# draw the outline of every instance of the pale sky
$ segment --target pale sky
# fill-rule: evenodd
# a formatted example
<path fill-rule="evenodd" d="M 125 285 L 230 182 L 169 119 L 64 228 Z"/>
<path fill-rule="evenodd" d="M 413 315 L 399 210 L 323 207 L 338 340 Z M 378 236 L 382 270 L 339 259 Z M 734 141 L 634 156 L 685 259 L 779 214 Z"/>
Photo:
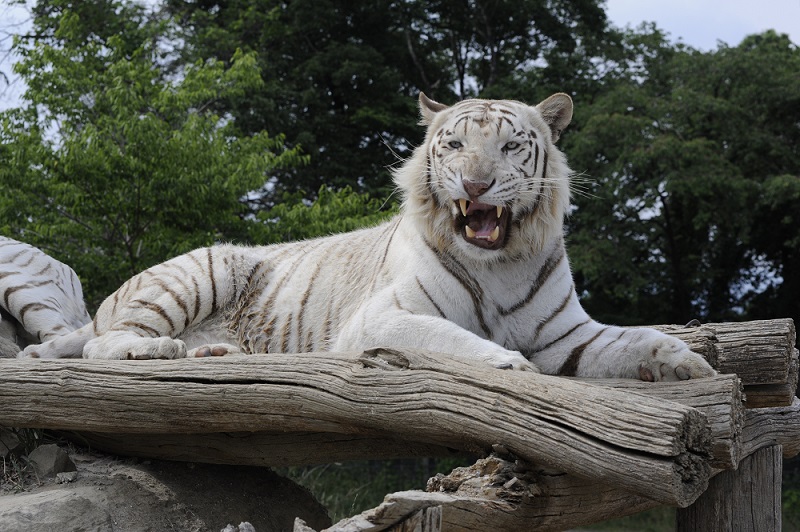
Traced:
<path fill-rule="evenodd" d="M 720 41 L 735 47 L 747 35 L 770 29 L 789 35 L 794 44 L 800 46 L 800 0 L 606 0 L 606 11 L 612 24 L 619 27 L 636 27 L 643 22 L 654 21 L 659 28 L 667 33 L 672 42 L 679 41 L 704 51 L 715 50 Z M 0 110 L 16 105 L 20 94 L 25 88 L 13 77 L 7 52 L 10 42 L 10 32 L 27 30 L 27 14 L 23 8 L 9 4 L 8 0 L 0 0 L 0 71 L 12 77 L 12 87 L 6 86 L 4 81 L 0 78 Z"/>
<path fill-rule="evenodd" d="M 669 34 L 671 41 L 679 41 L 704 51 L 716 50 L 718 40 L 735 47 L 747 35 L 771 29 L 788 34 L 795 45 L 800 45 L 800 0 L 606 0 L 606 12 L 613 25 L 620 27 L 630 26 L 634 28 L 644 21 L 654 21 L 659 28 Z"/>

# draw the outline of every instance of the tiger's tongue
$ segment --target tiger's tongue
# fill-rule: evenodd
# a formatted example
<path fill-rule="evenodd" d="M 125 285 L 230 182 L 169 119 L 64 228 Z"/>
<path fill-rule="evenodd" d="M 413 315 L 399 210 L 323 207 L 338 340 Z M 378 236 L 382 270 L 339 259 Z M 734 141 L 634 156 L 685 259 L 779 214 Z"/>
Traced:
<path fill-rule="evenodd" d="M 497 226 L 497 219 L 494 211 L 478 211 L 471 214 L 469 218 L 468 226 L 475 234 L 474 238 L 489 238 L 495 230 Z"/>

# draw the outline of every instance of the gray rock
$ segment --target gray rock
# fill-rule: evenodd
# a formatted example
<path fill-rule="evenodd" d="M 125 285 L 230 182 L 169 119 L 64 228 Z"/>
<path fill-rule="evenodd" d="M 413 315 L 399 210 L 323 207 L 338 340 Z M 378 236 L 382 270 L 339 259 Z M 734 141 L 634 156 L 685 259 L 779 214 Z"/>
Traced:
<path fill-rule="evenodd" d="M 33 532 L 52 532 L 58 530 L 90 530 L 99 532 L 114 531 L 114 526 L 111 517 L 105 508 L 93 501 L 96 497 L 91 488 L 85 488 L 80 490 L 68 491 L 48 491 L 32 494 L 24 494 L 2 497 L 0 501 L 0 523 L 2 530 Z"/>
<path fill-rule="evenodd" d="M 303 516 L 316 531 L 328 527 L 331 523 L 326 511 L 307 490 L 265 468 L 161 461 L 122 460 L 102 454 L 73 449 L 70 455 L 79 468 L 75 480 L 68 483 L 58 483 L 57 479 L 34 478 L 32 473 L 25 479 L 24 488 L 34 493 L 0 492 L 0 531 L 51 532 L 178 532 L 204 532 L 220 530 L 228 523 L 240 523 L 229 528 L 236 532 L 274 531 L 279 532 L 292 530 L 295 516 Z M 59 477 L 66 478 L 69 474 L 62 473 Z"/>
<path fill-rule="evenodd" d="M 72 482 L 76 480 L 78 475 L 77 471 L 71 471 L 67 472 L 61 472 L 56 474 L 56 482 L 60 484 L 64 484 Z"/>
<path fill-rule="evenodd" d="M 248 522 L 243 522 L 238 525 L 238 527 L 231 524 L 228 524 L 225 528 L 220 531 L 223 532 L 256 532 L 255 528 Z"/>
<path fill-rule="evenodd" d="M 48 478 L 55 477 L 58 473 L 76 471 L 77 469 L 67 453 L 55 444 L 45 444 L 38 447 L 29 454 L 28 458 L 40 478 Z"/>
<path fill-rule="evenodd" d="M 23 449 L 22 443 L 15 433 L 5 428 L 0 428 L 0 458 L 6 458 L 13 455 L 17 455 L 21 453 Z"/>

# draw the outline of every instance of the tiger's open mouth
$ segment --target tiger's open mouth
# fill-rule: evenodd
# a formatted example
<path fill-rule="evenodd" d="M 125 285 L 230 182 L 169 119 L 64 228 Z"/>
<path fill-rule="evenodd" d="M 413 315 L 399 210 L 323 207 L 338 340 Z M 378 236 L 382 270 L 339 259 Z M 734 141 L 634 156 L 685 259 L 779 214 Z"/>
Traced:
<path fill-rule="evenodd" d="M 510 219 L 509 210 L 501 206 L 485 204 L 464 199 L 460 199 L 455 202 L 460 214 L 456 216 L 456 228 L 467 242 L 476 246 L 487 249 L 500 249 L 505 245 L 508 226 Z"/>

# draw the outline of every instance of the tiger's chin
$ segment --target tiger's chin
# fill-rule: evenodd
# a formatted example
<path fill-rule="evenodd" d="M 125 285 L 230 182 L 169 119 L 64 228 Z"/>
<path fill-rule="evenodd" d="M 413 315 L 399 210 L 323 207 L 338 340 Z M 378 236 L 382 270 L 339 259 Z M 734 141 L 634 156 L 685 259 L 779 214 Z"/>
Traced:
<path fill-rule="evenodd" d="M 511 218 L 509 209 L 499 205 L 492 205 L 464 199 L 454 201 L 458 210 L 455 219 L 455 230 L 467 244 L 488 250 L 500 250 L 505 248 L 510 227 Z"/>

